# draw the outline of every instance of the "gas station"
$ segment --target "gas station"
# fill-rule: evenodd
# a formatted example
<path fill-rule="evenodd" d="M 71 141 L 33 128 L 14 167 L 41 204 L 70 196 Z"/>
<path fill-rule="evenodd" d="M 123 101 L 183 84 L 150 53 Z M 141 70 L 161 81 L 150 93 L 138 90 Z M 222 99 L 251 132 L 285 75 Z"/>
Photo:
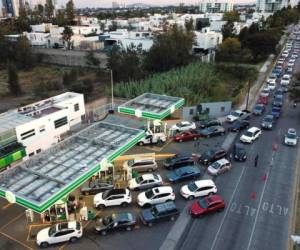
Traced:
<path fill-rule="evenodd" d="M 119 114 L 110 115 L 103 121 L 96 122 L 84 129 L 47 150 L 43 151 L 39 154 L 32 157 L 28 160 L 23 162 L 15 167 L 0 173 L 0 195 L 9 202 L 18 204 L 26 208 L 28 214 L 32 214 L 32 211 L 42 215 L 42 218 L 47 219 L 55 217 L 54 221 L 71 219 L 69 214 L 67 205 L 70 200 L 70 194 L 88 180 L 94 177 L 107 179 L 107 175 L 113 175 L 111 178 L 115 186 L 116 180 L 115 176 L 113 162 L 126 151 L 133 147 L 146 137 L 147 133 L 158 134 L 162 132 L 166 132 L 166 125 L 161 120 L 168 116 L 184 105 L 184 99 L 176 97 L 146 93 L 119 106 L 118 109 Z M 126 115 L 136 116 L 132 119 Z M 144 123 L 147 118 L 147 125 Z"/>

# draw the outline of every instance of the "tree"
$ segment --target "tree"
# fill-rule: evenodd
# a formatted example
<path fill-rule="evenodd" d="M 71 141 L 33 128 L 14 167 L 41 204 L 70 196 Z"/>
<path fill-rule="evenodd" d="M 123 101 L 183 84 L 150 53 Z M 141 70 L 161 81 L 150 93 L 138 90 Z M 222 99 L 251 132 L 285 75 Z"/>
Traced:
<path fill-rule="evenodd" d="M 194 33 L 192 32 L 184 31 L 175 26 L 173 28 L 165 33 L 157 35 L 154 39 L 154 44 L 146 55 L 144 65 L 146 70 L 150 72 L 160 72 L 169 70 L 173 68 L 180 67 L 186 65 L 191 62 L 192 57 L 190 53 L 194 42 Z"/>
<path fill-rule="evenodd" d="M 241 52 L 242 54 L 241 44 L 240 42 L 237 38 L 233 38 L 229 37 L 225 39 L 219 47 L 219 48 L 217 52 L 217 61 L 240 61 L 241 59 Z"/>
<path fill-rule="evenodd" d="M 234 32 L 235 33 L 234 23 L 232 22 L 227 22 L 224 26 L 223 24 L 222 31 L 223 39 L 225 39 L 229 37 L 233 37 L 235 36 Z"/>
<path fill-rule="evenodd" d="M 190 19 L 185 21 L 185 27 L 186 31 L 190 32 L 191 31 L 194 29 L 194 22 L 192 18 L 190 18 Z"/>
<path fill-rule="evenodd" d="M 88 65 L 94 67 L 99 67 L 100 65 L 100 61 L 99 59 L 95 57 L 95 55 L 93 51 L 88 51 L 86 54 L 86 59 L 85 57 L 87 64 Z"/>
<path fill-rule="evenodd" d="M 66 11 L 65 9 L 66 15 L 66 20 L 68 25 L 72 25 L 74 24 L 75 14 L 75 10 L 73 0 L 69 0 L 66 5 Z"/>
<path fill-rule="evenodd" d="M 71 48 L 71 39 L 73 35 L 73 32 L 71 27 L 67 26 L 64 27 L 63 35 L 63 39 L 67 44 L 67 49 L 70 50 Z"/>
<path fill-rule="evenodd" d="M 65 13 L 65 11 L 66 10 L 62 9 L 57 11 L 59 12 L 57 13 L 55 21 L 56 21 L 55 23 L 60 26 L 66 26 Z"/>
<path fill-rule="evenodd" d="M 54 12 L 54 6 L 52 0 L 46 0 L 45 9 L 47 20 L 49 21 L 53 18 Z"/>
<path fill-rule="evenodd" d="M 23 93 L 22 92 L 21 88 L 19 84 L 19 80 L 16 66 L 14 64 L 10 63 L 8 67 L 8 81 L 10 93 L 15 96 L 19 96 Z"/>
<path fill-rule="evenodd" d="M 232 22 L 239 22 L 240 20 L 240 14 L 236 11 L 235 10 L 233 11 L 225 12 L 223 17 L 223 21 Z"/>
<path fill-rule="evenodd" d="M 19 16 L 17 20 L 17 30 L 20 34 L 21 33 L 25 31 L 29 31 L 31 30 L 30 26 L 30 22 L 28 16 L 29 16 L 28 13 L 27 9 L 25 7 L 21 7 L 19 11 Z"/>
<path fill-rule="evenodd" d="M 11 53 L 15 56 L 15 62 L 18 68 L 21 69 L 28 69 L 32 68 L 35 64 L 36 63 L 36 59 L 34 55 L 33 54 L 32 49 L 27 38 L 25 36 L 21 36 L 15 45 L 14 52 Z"/>

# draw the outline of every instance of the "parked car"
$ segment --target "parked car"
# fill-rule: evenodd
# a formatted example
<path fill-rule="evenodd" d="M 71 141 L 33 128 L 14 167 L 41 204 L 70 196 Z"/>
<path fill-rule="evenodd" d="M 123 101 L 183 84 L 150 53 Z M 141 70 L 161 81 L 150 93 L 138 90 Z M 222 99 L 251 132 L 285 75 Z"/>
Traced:
<path fill-rule="evenodd" d="M 280 83 L 283 87 L 284 86 L 289 85 L 291 76 L 292 75 L 286 74 L 284 75 L 283 75 L 281 80 Z"/>
<path fill-rule="evenodd" d="M 233 153 L 232 157 L 237 161 L 246 161 L 247 157 L 247 153 L 245 148 L 244 147 L 244 146 L 239 143 L 235 143 L 233 148 L 232 155 Z"/>
<path fill-rule="evenodd" d="M 129 180 L 129 189 L 134 190 L 138 190 L 152 188 L 157 186 L 161 186 L 163 184 L 162 177 L 158 174 L 154 174 L 150 173 L 152 174 L 144 174 L 133 179 Z"/>
<path fill-rule="evenodd" d="M 187 131 L 187 130 L 196 129 L 196 124 L 193 122 L 185 121 L 183 121 L 173 125 L 170 129 L 170 130 L 178 132 Z"/>
<path fill-rule="evenodd" d="M 252 143 L 257 139 L 258 139 L 261 134 L 261 130 L 259 128 L 255 127 L 252 127 L 246 131 L 240 138 L 240 141 L 246 143 Z"/>
<path fill-rule="evenodd" d="M 192 217 L 198 217 L 207 214 L 217 212 L 224 210 L 225 206 L 225 203 L 221 196 L 217 195 L 213 195 L 207 197 L 201 198 L 193 203 L 192 204 L 190 207 L 190 213 Z"/>
<path fill-rule="evenodd" d="M 271 91 L 275 89 L 276 87 L 276 83 L 272 82 L 268 83 L 268 86 Z"/>
<path fill-rule="evenodd" d="M 240 110 L 236 110 L 232 112 L 227 116 L 226 120 L 227 118 L 227 121 L 231 123 L 239 119 L 244 113 L 244 112 Z"/>
<path fill-rule="evenodd" d="M 169 220 L 173 221 L 180 213 L 175 204 L 173 201 L 169 201 L 164 203 L 155 205 L 151 208 L 147 209 L 143 209 L 140 216 L 142 223 L 150 227 L 155 223 L 167 220 Z"/>
<path fill-rule="evenodd" d="M 225 130 L 224 127 L 220 126 L 212 126 L 210 127 L 209 127 L 205 129 L 200 130 L 199 133 L 202 137 L 204 137 L 208 138 L 214 136 L 220 135 L 224 135 L 225 134 Z"/>
<path fill-rule="evenodd" d="M 248 128 L 250 124 L 249 121 L 245 120 L 239 121 L 240 120 L 236 121 L 231 125 L 228 127 L 228 131 L 235 132 L 241 131 L 243 129 Z"/>
<path fill-rule="evenodd" d="M 262 115 L 264 113 L 265 109 L 265 105 L 261 104 L 256 104 L 252 112 L 254 115 Z"/>
<path fill-rule="evenodd" d="M 95 230 L 103 235 L 105 235 L 110 231 L 114 231 L 123 230 L 130 231 L 133 229 L 137 222 L 136 217 L 133 213 L 126 212 L 123 212 L 119 213 L 114 213 L 110 215 L 101 218 L 97 218 L 95 224 Z"/>
<path fill-rule="evenodd" d="M 262 128 L 265 129 L 272 129 L 274 125 L 274 116 L 272 115 L 266 115 L 263 119 L 261 125 Z"/>
<path fill-rule="evenodd" d="M 226 157 L 227 153 L 224 149 L 220 148 L 216 148 L 218 149 L 211 149 L 206 151 L 202 154 L 199 156 L 198 161 L 203 164 L 206 165 L 207 165 L 213 162 L 222 158 Z"/>
<path fill-rule="evenodd" d="M 288 67 L 286 70 L 286 73 L 291 74 L 293 73 L 293 68 L 292 67 Z"/>
<path fill-rule="evenodd" d="M 224 173 L 230 170 L 231 168 L 231 163 L 226 159 L 224 158 L 214 162 L 210 165 L 209 166 L 207 170 L 209 174 L 214 175 L 219 175 Z"/>
<path fill-rule="evenodd" d="M 97 180 L 90 180 L 81 186 L 81 187 L 80 191 L 81 195 L 94 195 L 98 193 L 113 189 L 113 185 L 108 183 L 101 182 L 100 179 L 95 179 Z"/>
<path fill-rule="evenodd" d="M 275 74 L 271 74 L 267 80 L 268 85 L 269 84 L 273 84 L 276 85 L 276 80 L 277 78 Z"/>
<path fill-rule="evenodd" d="M 192 140 L 196 140 L 200 138 L 201 136 L 201 135 L 198 130 L 188 130 L 190 131 L 185 131 L 175 135 L 173 138 L 174 141 L 177 142 L 182 142 Z"/>
<path fill-rule="evenodd" d="M 262 90 L 260 93 L 260 96 L 264 97 L 268 97 L 270 93 L 268 93 L 270 92 L 266 90 Z"/>
<path fill-rule="evenodd" d="M 139 194 L 137 198 L 137 202 L 139 206 L 143 207 L 147 207 L 151 205 L 162 203 L 167 201 L 171 201 L 175 200 L 175 195 L 171 186 L 159 186 L 161 187 L 156 187 L 148 190 Z"/>
<path fill-rule="evenodd" d="M 97 209 L 101 209 L 107 207 L 120 205 L 124 207 L 129 205 L 132 201 L 132 197 L 130 191 L 127 189 L 113 189 L 95 195 L 94 198 L 94 202 L 93 200 L 94 205 Z"/>
<path fill-rule="evenodd" d="M 280 95 L 282 95 L 283 97 L 284 91 L 282 88 L 279 88 L 275 90 L 277 91 L 274 92 L 274 97 Z"/>
<path fill-rule="evenodd" d="M 196 125 L 198 125 L 196 126 L 202 129 L 213 126 L 219 126 L 217 125 L 221 126 L 222 125 L 221 121 L 220 121 L 216 119 L 212 120 L 199 121 Z"/>
<path fill-rule="evenodd" d="M 68 241 L 73 242 L 77 241 L 78 239 L 82 237 L 83 232 L 82 227 L 80 223 L 75 221 L 71 221 L 69 222 L 65 222 L 56 224 L 41 230 L 37 233 L 36 240 L 37 245 L 41 247 L 47 247 L 50 245 Z"/>
<path fill-rule="evenodd" d="M 194 159 L 192 155 L 190 154 L 177 154 L 172 157 L 167 159 L 164 163 L 164 167 L 167 169 L 175 169 L 184 166 L 189 165 L 193 165 L 194 163 Z"/>
<path fill-rule="evenodd" d="M 283 96 L 281 95 L 276 95 L 273 101 L 273 105 L 276 106 L 277 106 L 281 107 L 283 104 Z"/>
<path fill-rule="evenodd" d="M 297 145 L 298 137 L 295 129 L 293 128 L 289 128 L 287 133 L 284 138 L 284 144 L 290 146 L 295 146 Z"/>
<path fill-rule="evenodd" d="M 259 104 L 267 105 L 268 103 L 268 97 L 266 96 L 260 96 L 258 101 L 258 105 Z"/>
<path fill-rule="evenodd" d="M 281 108 L 277 106 L 273 106 L 271 111 L 271 115 L 275 118 L 279 118 L 281 114 Z"/>
<path fill-rule="evenodd" d="M 197 197 L 201 197 L 214 194 L 217 193 L 217 188 L 215 184 L 212 180 L 208 179 L 206 180 L 200 180 L 194 181 L 186 185 L 182 186 L 180 190 L 180 194 L 186 199 L 190 199 L 189 200 L 193 199 Z"/>
<path fill-rule="evenodd" d="M 138 172 L 151 172 L 157 169 L 158 167 L 156 162 L 155 159 L 150 157 L 150 158 L 135 159 L 126 161 L 123 163 L 124 169 L 129 169 L 134 170 Z"/>
<path fill-rule="evenodd" d="M 172 182 L 176 182 L 191 179 L 195 179 L 201 176 L 201 172 L 199 168 L 195 166 L 186 166 L 177 169 L 167 174 L 167 179 Z"/>

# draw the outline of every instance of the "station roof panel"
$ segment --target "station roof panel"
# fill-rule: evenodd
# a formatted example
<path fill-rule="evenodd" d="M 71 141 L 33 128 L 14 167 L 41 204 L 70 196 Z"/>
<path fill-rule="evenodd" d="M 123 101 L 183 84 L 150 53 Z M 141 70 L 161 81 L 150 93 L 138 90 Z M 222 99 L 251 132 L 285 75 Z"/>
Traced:
<path fill-rule="evenodd" d="M 100 122 L 89 127 L 51 148 L 37 155 L 17 166 L 0 174 L 0 195 L 5 197 L 9 190 L 15 197 L 17 203 L 38 212 L 43 212 L 51 206 L 57 201 L 71 192 L 83 183 L 100 169 L 105 163 L 113 160 L 138 142 L 144 135 L 144 131 L 131 126 L 124 126 L 122 121 L 118 120 L 118 123 Z"/>
<path fill-rule="evenodd" d="M 123 104 L 118 107 L 118 112 L 143 118 L 158 119 L 160 120 L 172 113 L 177 109 L 184 105 L 184 98 L 161 95 L 149 93 L 145 93 Z"/>

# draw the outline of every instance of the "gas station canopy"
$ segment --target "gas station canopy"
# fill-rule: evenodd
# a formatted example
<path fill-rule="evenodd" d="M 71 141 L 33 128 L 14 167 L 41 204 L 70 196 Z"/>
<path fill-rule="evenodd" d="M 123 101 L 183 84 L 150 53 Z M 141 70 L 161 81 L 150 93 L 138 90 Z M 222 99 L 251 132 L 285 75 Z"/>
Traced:
<path fill-rule="evenodd" d="M 53 147 L 33 157 L 19 165 L 0 174 L 0 196 L 4 197 L 11 202 L 16 202 L 16 203 L 40 213 L 46 210 L 86 181 L 108 163 L 112 161 L 138 142 L 146 133 L 142 130 L 131 126 L 117 125 L 118 124 L 127 124 L 119 120 L 118 123 L 103 122 L 99 122 L 83 130 Z"/>
<path fill-rule="evenodd" d="M 177 109 L 184 105 L 184 98 L 174 97 L 149 93 L 145 93 L 123 104 L 118 107 L 118 112 L 123 113 L 129 115 L 133 115 L 137 117 L 162 120 Z"/>

